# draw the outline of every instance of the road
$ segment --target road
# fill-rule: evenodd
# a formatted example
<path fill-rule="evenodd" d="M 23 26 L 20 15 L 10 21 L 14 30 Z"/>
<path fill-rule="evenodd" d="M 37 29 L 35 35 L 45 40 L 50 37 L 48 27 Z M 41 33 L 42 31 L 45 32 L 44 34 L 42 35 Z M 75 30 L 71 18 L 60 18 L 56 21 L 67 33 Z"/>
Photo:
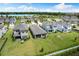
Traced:
<path fill-rule="evenodd" d="M 71 50 L 79 47 L 79 45 L 77 46 L 76 46 L 69 48 L 62 50 L 51 53 L 47 55 L 44 56 L 52 56 L 58 54 Z"/>

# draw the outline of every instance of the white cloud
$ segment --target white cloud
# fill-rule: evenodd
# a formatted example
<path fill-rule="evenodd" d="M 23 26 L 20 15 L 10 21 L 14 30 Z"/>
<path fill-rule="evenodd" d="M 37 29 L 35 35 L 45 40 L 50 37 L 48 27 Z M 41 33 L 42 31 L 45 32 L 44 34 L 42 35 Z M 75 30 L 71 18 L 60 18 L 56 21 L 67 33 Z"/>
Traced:
<path fill-rule="evenodd" d="M 69 5 L 63 3 L 61 4 L 60 4 L 53 6 L 54 7 L 50 9 L 57 11 L 55 12 L 79 12 L 79 8 L 74 7 L 76 6 L 70 5 Z"/>
<path fill-rule="evenodd" d="M 55 5 L 54 8 L 59 9 L 69 9 L 74 7 L 71 5 L 66 5 L 63 3 L 57 5 Z"/>
<path fill-rule="evenodd" d="M 0 11 L 4 11 L 9 12 L 7 11 L 12 12 L 16 12 L 14 11 L 18 12 L 22 12 L 20 11 L 25 12 L 79 12 L 79 8 L 74 7 L 73 5 L 68 5 L 63 3 L 61 4 L 60 4 L 53 6 L 50 8 L 38 8 L 37 6 L 37 8 L 30 5 L 29 6 L 25 5 L 22 5 L 18 7 L 4 7 L 0 8 Z"/>

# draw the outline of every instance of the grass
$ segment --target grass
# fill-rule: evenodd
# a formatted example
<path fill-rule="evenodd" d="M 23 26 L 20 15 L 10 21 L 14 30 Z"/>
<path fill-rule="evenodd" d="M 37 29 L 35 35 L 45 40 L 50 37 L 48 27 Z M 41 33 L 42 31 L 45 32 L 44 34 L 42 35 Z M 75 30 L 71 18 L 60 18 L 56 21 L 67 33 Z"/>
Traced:
<path fill-rule="evenodd" d="M 7 33 L 6 32 L 5 37 L 9 38 L 8 39 L 2 51 L 1 50 L 1 55 L 6 56 L 15 55 L 16 56 L 25 55 L 23 56 L 28 55 L 26 56 L 33 55 L 41 55 L 48 54 L 48 53 L 63 49 L 73 46 L 78 45 L 79 44 L 79 40 L 78 40 L 74 42 L 74 37 L 77 37 L 75 36 L 79 34 L 77 32 L 63 33 L 57 32 L 59 33 L 49 33 L 47 38 L 45 39 L 37 38 L 39 39 L 33 39 L 30 33 L 30 39 L 25 41 L 22 45 L 21 42 L 16 40 L 17 41 L 12 41 L 12 31 L 10 28 Z M 42 48 L 45 50 L 42 52 L 40 52 L 41 47 Z"/>
<path fill-rule="evenodd" d="M 34 40 L 36 47 L 37 45 L 37 50 L 36 48 L 37 52 L 40 46 L 44 48 L 43 54 L 46 54 L 52 52 L 63 49 L 73 46 L 77 45 L 78 43 L 79 42 L 75 42 L 73 41 L 75 36 L 78 34 L 74 32 L 70 33 L 53 33 L 49 34 L 48 38 L 44 40 Z M 57 35 L 60 35 L 63 39 L 58 38 Z M 41 55 L 43 53 L 36 52 Z M 40 42 L 37 42 L 38 41 Z M 48 53 L 46 53 L 46 52 L 47 52 Z"/>
<path fill-rule="evenodd" d="M 28 55 L 26 56 L 33 55 L 31 56 L 36 55 L 43 55 L 56 51 L 64 49 L 69 47 L 74 46 L 79 44 L 79 40 L 74 41 L 74 38 L 79 34 L 77 32 L 63 33 L 59 32 L 55 33 L 48 33 L 48 37 L 45 39 L 40 38 L 36 39 L 33 39 L 30 32 L 29 31 L 30 39 L 28 40 L 26 40 L 22 45 L 21 42 L 17 40 L 15 41 L 13 41 L 12 34 L 13 30 L 11 29 L 10 28 L 4 36 L 5 38 L 9 38 L 8 39 L 4 47 L 1 52 L 1 55 L 4 56 L 21 56 L 19 55 L 24 56 Z M 18 18 L 15 24 L 16 25 L 20 23 L 19 19 Z M 43 52 L 40 52 L 41 48 L 45 49 L 44 50 Z M 0 45 L 1 45 L 3 40 L 0 40 Z"/>
<path fill-rule="evenodd" d="M 18 19 L 17 18 L 15 25 L 16 25 L 20 24 L 20 20 Z"/>

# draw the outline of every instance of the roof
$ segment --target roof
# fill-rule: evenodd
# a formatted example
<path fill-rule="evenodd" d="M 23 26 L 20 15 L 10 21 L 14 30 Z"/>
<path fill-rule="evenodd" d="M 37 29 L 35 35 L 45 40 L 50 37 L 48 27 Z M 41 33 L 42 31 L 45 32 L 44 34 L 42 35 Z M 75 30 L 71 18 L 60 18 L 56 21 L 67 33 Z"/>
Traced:
<path fill-rule="evenodd" d="M 62 26 L 66 27 L 70 27 L 71 25 L 69 23 L 63 22 L 54 22 L 53 21 L 52 26 L 62 27 Z"/>
<path fill-rule="evenodd" d="M 14 18 L 10 18 L 9 21 L 9 23 L 13 23 L 17 20 Z"/>
<path fill-rule="evenodd" d="M 32 21 L 34 18 L 32 16 L 28 16 L 27 19 L 28 20 Z"/>
<path fill-rule="evenodd" d="M 78 21 L 79 21 L 78 17 L 76 16 L 63 16 L 62 18 L 67 21 L 75 21 L 73 22 Z"/>
<path fill-rule="evenodd" d="M 47 29 L 48 30 L 52 29 L 51 26 L 52 26 L 52 22 L 49 22 L 47 21 L 42 23 L 42 27 Z"/>
<path fill-rule="evenodd" d="M 13 23 L 17 20 L 15 18 L 6 18 L 5 22 Z"/>
<path fill-rule="evenodd" d="M 14 32 L 14 36 L 17 37 L 15 36 L 20 36 L 19 32 Z"/>
<path fill-rule="evenodd" d="M 28 28 L 27 24 L 21 24 L 23 23 L 16 25 L 14 28 L 14 30 L 26 30 Z"/>
<path fill-rule="evenodd" d="M 4 21 L 4 19 L 2 18 L 0 18 L 0 23 L 3 23 Z"/>
<path fill-rule="evenodd" d="M 45 26 L 50 25 L 53 23 L 51 22 L 46 21 L 41 24 L 43 25 L 47 25 Z"/>
<path fill-rule="evenodd" d="M 30 27 L 30 31 L 31 30 L 33 35 L 35 35 L 46 34 L 47 32 L 40 27 L 36 25 L 31 25 Z"/>
<path fill-rule="evenodd" d="M 23 18 L 21 18 L 20 21 L 23 22 L 27 21 L 27 19 Z"/>

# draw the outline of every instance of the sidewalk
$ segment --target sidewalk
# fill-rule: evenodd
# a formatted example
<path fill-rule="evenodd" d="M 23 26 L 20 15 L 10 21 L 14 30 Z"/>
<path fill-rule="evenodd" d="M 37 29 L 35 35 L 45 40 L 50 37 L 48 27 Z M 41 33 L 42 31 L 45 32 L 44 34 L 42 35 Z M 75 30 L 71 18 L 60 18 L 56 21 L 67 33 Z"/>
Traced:
<path fill-rule="evenodd" d="M 79 45 L 77 46 L 76 46 L 69 48 L 62 50 L 55 52 L 51 53 L 47 55 L 44 56 L 52 56 L 58 54 L 71 50 L 79 47 Z"/>

